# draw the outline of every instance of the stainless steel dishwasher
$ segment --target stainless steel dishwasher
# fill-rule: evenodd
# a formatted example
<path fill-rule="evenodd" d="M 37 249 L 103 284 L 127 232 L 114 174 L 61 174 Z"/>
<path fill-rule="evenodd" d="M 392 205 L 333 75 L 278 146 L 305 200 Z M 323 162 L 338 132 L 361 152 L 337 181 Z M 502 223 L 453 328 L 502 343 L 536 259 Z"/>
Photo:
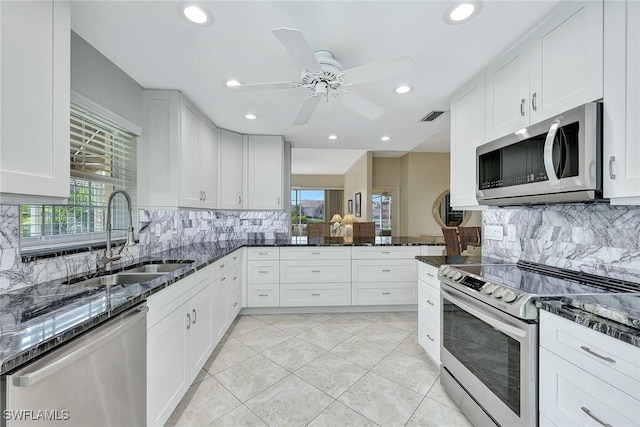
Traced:
<path fill-rule="evenodd" d="M 141 304 L 112 319 L 33 362 L 2 378 L 2 426 L 42 426 L 47 425 L 74 426 L 144 426 L 146 422 L 146 314 L 148 310 L 146 304 Z"/>

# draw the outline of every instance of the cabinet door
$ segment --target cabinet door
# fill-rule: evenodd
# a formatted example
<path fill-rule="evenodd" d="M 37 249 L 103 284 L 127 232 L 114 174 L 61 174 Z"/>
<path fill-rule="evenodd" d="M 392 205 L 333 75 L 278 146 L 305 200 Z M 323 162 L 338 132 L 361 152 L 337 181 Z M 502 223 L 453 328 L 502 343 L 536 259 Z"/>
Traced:
<path fill-rule="evenodd" d="M 203 194 L 202 206 L 209 208 L 217 208 L 216 190 L 217 160 L 217 138 L 218 134 L 216 126 L 208 120 L 200 117 L 199 150 L 200 154 L 199 159 L 199 177 L 200 187 Z"/>
<path fill-rule="evenodd" d="M 241 279 L 242 267 L 241 263 L 230 268 L 228 275 L 228 295 L 227 297 L 228 301 L 227 306 L 229 311 L 227 324 L 230 325 L 238 314 L 241 308 L 241 289 L 242 277 Z"/>
<path fill-rule="evenodd" d="M 483 71 L 460 89 L 454 95 L 451 102 L 451 160 L 450 177 L 451 189 L 450 204 L 455 209 L 480 209 L 476 199 L 476 147 L 485 142 L 485 72 Z"/>
<path fill-rule="evenodd" d="M 214 283 L 212 298 L 213 304 L 213 314 L 212 319 L 213 329 L 213 333 L 215 345 L 222 339 L 229 325 L 228 295 L 228 275 L 226 274 L 217 279 Z"/>
<path fill-rule="evenodd" d="M 529 104 L 532 124 L 546 119 L 582 104 L 600 99 L 603 95 L 603 2 L 597 1 L 576 2 L 572 1 L 555 13 L 532 35 L 531 66 L 531 78 L 530 82 L 531 96 Z"/>
<path fill-rule="evenodd" d="M 606 101 L 604 105 L 604 174 L 604 197 L 610 198 L 611 204 L 640 204 L 640 131 L 640 90 L 640 13 L 640 3 L 633 1 L 617 1 L 605 3 L 605 72 L 604 89 Z"/>
<path fill-rule="evenodd" d="M 265 210 L 281 210 L 283 205 L 283 184 L 284 144 L 282 136 L 257 136 L 251 135 L 248 140 L 247 183 L 247 190 L 248 198 L 247 205 L 248 209 Z"/>
<path fill-rule="evenodd" d="M 162 426 L 169 417 L 190 385 L 191 381 L 189 369 L 187 316 L 188 303 L 185 303 L 147 331 L 147 424 L 153 426 Z"/>
<path fill-rule="evenodd" d="M 243 187 L 243 146 L 242 135 L 237 133 L 221 129 L 219 143 L 219 169 L 220 173 L 218 182 L 219 206 L 220 209 L 243 209 L 242 193 Z"/>
<path fill-rule="evenodd" d="M 213 349 L 213 340 L 214 334 L 212 317 L 214 312 L 213 305 L 213 296 L 214 288 L 213 284 L 210 284 L 201 291 L 190 300 L 189 313 L 189 319 L 191 323 L 189 330 L 190 363 L 191 379 L 194 379 L 203 366 Z"/>
<path fill-rule="evenodd" d="M 491 141 L 500 137 L 528 126 L 529 122 L 529 52 L 527 43 L 521 43 L 489 66 L 486 71 L 486 140 Z"/>
<path fill-rule="evenodd" d="M 0 125 L 0 202 L 16 203 L 23 202 L 39 202 L 60 203 L 69 196 L 70 43 L 70 17 L 69 4 L 65 2 L 41 1 L 36 2 L 4 1 L 0 3 L 0 49 L 2 56 L 0 67 L 0 109 L 2 113 Z"/>
<path fill-rule="evenodd" d="M 199 145 L 200 121 L 199 114 L 196 108 L 182 96 L 181 121 L 181 158 L 180 205 L 186 207 L 200 207 L 202 203 L 202 189 L 200 183 L 199 165 L 200 163 L 200 150 Z"/>

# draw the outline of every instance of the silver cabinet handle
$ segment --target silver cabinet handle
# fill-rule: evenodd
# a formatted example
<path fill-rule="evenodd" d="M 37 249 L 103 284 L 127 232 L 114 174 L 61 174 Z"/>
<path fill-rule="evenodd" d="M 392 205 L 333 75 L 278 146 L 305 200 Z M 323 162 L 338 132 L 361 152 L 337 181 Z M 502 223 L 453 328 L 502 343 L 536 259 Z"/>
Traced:
<path fill-rule="evenodd" d="M 258 272 L 258 273 L 263 274 L 265 274 L 269 272 L 267 271 L 261 270 L 259 271 Z"/>
<path fill-rule="evenodd" d="M 220 281 L 222 282 L 226 280 L 226 276 L 225 276 L 221 278 Z"/>
<path fill-rule="evenodd" d="M 260 252 L 257 254 L 262 255 L 268 255 L 268 253 L 266 252 Z"/>
<path fill-rule="evenodd" d="M 269 295 L 265 294 L 259 294 L 260 297 L 266 297 Z"/>
<path fill-rule="evenodd" d="M 382 269 L 382 272 L 391 272 L 391 270 L 389 269 Z"/>
<path fill-rule="evenodd" d="M 219 269 L 221 269 L 225 267 L 225 264 L 221 264 L 219 267 Z"/>
<path fill-rule="evenodd" d="M 589 409 L 583 406 L 581 409 L 584 412 L 597 422 L 602 425 L 606 427 L 612 427 L 612 425 L 604 422 L 594 415 L 593 415 Z"/>
<path fill-rule="evenodd" d="M 96 339 L 85 345 L 80 345 L 72 342 L 67 345 L 79 347 L 69 354 L 54 360 L 42 368 L 32 372 L 27 372 L 23 375 L 14 378 L 14 385 L 20 387 L 28 387 L 45 378 L 85 356 L 93 352 L 112 339 L 117 336 L 144 317 L 149 310 L 147 306 L 141 306 L 122 317 L 122 322 L 117 322 L 108 328 L 96 330 L 101 334 Z"/>
<path fill-rule="evenodd" d="M 616 363 L 616 361 L 614 359 L 600 355 L 593 351 L 589 348 L 585 346 L 581 346 L 580 348 L 586 352 L 599 358 L 608 362 L 612 363 Z"/>
<path fill-rule="evenodd" d="M 427 303 L 433 306 L 434 306 L 434 303 L 429 300 L 427 300 Z"/>
<path fill-rule="evenodd" d="M 615 161 L 615 156 L 610 156 L 609 161 L 609 173 L 611 181 L 616 179 L 616 175 L 613 170 L 614 165 Z"/>
<path fill-rule="evenodd" d="M 436 276 L 430 273 L 426 272 L 426 275 L 432 278 L 436 278 L 434 277 Z"/>
<path fill-rule="evenodd" d="M 241 204 L 241 196 L 238 196 L 238 204 Z"/>
<path fill-rule="evenodd" d="M 537 100 L 537 93 L 534 92 L 532 95 L 532 99 L 531 104 L 532 102 L 532 107 L 533 111 L 537 111 L 536 98 Z"/>
<path fill-rule="evenodd" d="M 385 254 L 390 254 L 390 251 L 383 251 L 380 253 Z"/>
<path fill-rule="evenodd" d="M 388 292 L 382 292 L 382 295 L 389 295 L 392 293 Z"/>
<path fill-rule="evenodd" d="M 203 201 L 206 201 L 206 192 L 203 191 Z"/>
<path fill-rule="evenodd" d="M 197 313 L 196 309 L 193 309 L 192 311 L 193 313 L 193 317 L 192 324 L 194 324 L 195 326 L 197 319 Z"/>
<path fill-rule="evenodd" d="M 520 110 L 521 116 L 524 117 L 525 115 L 524 107 L 525 105 L 526 100 L 523 98 L 522 100 L 521 98 Z"/>
<path fill-rule="evenodd" d="M 236 276 L 231 280 L 235 281 L 239 278 Z"/>
<path fill-rule="evenodd" d="M 277 204 L 280 205 L 280 196 L 278 196 L 277 199 Z"/>
<path fill-rule="evenodd" d="M 190 313 L 187 313 L 186 318 L 187 316 L 187 322 L 186 329 L 189 330 L 191 325 L 191 318 Z"/>
<path fill-rule="evenodd" d="M 311 270 L 312 273 L 320 273 L 320 270 Z"/>
<path fill-rule="evenodd" d="M 236 301 L 233 305 L 233 307 L 236 307 L 238 303 Z"/>
<path fill-rule="evenodd" d="M 310 254 L 315 255 L 320 255 L 320 252 L 313 252 Z"/>
<path fill-rule="evenodd" d="M 311 296 L 320 296 L 320 294 L 318 293 L 312 293 Z"/>
<path fill-rule="evenodd" d="M 427 333 L 427 337 L 430 341 L 435 342 L 435 340 L 428 334 Z"/>

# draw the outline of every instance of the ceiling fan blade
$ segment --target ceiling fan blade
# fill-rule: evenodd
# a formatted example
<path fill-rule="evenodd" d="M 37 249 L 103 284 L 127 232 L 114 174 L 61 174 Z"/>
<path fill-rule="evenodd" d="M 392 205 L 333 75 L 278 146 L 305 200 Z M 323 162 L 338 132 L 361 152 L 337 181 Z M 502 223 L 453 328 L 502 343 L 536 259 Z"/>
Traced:
<path fill-rule="evenodd" d="M 387 60 L 369 64 L 354 68 L 345 71 L 345 77 L 348 82 L 352 84 L 360 84 L 395 77 L 399 77 L 411 74 L 415 71 L 416 63 L 411 55 L 404 55 L 399 57 Z"/>
<path fill-rule="evenodd" d="M 342 104 L 370 120 L 376 120 L 385 114 L 386 111 L 382 108 L 362 97 L 351 92 L 345 92 L 337 98 Z"/>
<path fill-rule="evenodd" d="M 322 71 L 320 66 L 313 52 L 309 46 L 305 37 L 299 30 L 283 27 L 272 30 L 273 33 L 289 52 L 299 66 L 309 71 L 316 72 Z"/>
<path fill-rule="evenodd" d="M 309 120 L 315 109 L 320 100 L 320 97 L 306 97 L 300 106 L 298 113 L 293 123 L 295 125 L 301 125 L 306 124 Z"/>
<path fill-rule="evenodd" d="M 302 83 L 296 82 L 273 82 L 269 83 L 264 83 L 242 84 L 233 85 L 227 86 L 229 90 L 236 92 L 251 91 L 261 90 L 276 89 L 287 89 L 300 87 Z"/>

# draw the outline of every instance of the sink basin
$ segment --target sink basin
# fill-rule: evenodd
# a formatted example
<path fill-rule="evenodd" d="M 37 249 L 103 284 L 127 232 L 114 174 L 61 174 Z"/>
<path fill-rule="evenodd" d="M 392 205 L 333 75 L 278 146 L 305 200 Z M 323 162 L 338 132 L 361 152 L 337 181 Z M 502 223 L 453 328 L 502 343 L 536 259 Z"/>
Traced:
<path fill-rule="evenodd" d="M 97 277 L 73 283 L 66 283 L 75 286 L 98 286 L 115 285 L 139 283 L 150 281 L 167 273 L 131 273 L 125 272 L 115 274 Z"/>
<path fill-rule="evenodd" d="M 124 270 L 128 273 L 169 273 L 184 267 L 191 263 L 191 261 L 187 262 L 175 263 L 156 263 L 141 265 L 143 266 L 134 267 Z"/>

